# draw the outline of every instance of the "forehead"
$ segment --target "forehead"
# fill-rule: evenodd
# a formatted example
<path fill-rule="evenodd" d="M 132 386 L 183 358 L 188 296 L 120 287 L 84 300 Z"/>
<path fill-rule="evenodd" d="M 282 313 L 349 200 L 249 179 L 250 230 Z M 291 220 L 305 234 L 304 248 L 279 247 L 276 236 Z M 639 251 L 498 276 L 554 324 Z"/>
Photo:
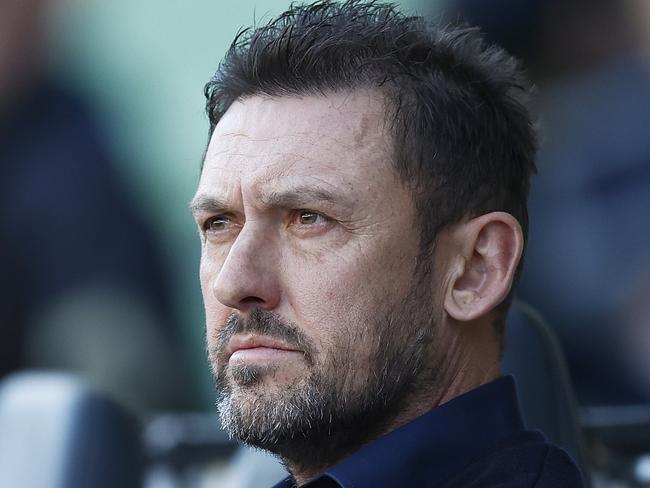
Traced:
<path fill-rule="evenodd" d="M 359 90 L 354 92 L 311 96 L 274 98 L 255 96 L 235 101 L 215 128 L 206 155 L 199 190 L 208 193 L 238 187 L 241 191 L 299 180 L 301 184 L 312 182 L 322 185 L 346 186 L 350 189 L 362 186 L 382 186 L 386 179 L 395 179 L 390 166 L 390 139 L 386 130 L 384 100 L 378 92 Z"/>

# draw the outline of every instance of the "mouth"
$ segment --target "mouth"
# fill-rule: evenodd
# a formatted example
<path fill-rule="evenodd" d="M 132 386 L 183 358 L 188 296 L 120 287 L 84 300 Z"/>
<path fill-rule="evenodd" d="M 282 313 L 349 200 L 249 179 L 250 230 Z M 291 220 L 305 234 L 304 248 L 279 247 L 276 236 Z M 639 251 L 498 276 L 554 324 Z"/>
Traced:
<path fill-rule="evenodd" d="M 283 341 L 269 337 L 251 334 L 245 335 L 236 335 L 231 338 L 227 349 L 230 363 L 237 362 L 264 362 L 289 359 L 294 356 L 298 357 L 302 357 L 304 353 Z"/>

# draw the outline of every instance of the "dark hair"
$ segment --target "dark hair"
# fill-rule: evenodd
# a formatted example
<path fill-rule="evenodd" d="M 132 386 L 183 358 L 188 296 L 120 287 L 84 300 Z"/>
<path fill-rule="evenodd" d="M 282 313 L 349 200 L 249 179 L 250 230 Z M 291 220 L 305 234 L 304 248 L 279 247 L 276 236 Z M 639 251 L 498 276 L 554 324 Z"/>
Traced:
<path fill-rule="evenodd" d="M 211 134 L 219 120 L 234 101 L 252 95 L 284 96 L 325 93 L 372 86 L 383 92 L 390 107 L 387 114 L 394 140 L 394 166 L 401 178 L 413 191 L 421 222 L 422 250 L 431 250 L 439 229 L 462 219 L 501 209 L 516 217 L 527 235 L 527 199 L 530 175 L 535 172 L 536 133 L 526 103 L 530 87 L 514 59 L 497 46 L 486 46 L 478 29 L 465 26 L 434 26 L 421 17 L 404 16 L 391 4 L 350 0 L 340 3 L 327 0 L 307 5 L 292 5 L 286 12 L 262 26 L 240 31 L 205 90 Z"/>

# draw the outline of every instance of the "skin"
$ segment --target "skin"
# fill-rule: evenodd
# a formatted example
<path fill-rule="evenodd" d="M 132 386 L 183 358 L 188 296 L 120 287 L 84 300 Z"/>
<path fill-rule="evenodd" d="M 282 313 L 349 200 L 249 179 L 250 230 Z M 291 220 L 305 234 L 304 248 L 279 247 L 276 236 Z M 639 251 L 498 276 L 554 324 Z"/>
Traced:
<path fill-rule="evenodd" d="M 384 124 L 385 110 L 383 97 L 375 91 L 359 89 L 353 92 L 273 98 L 254 96 L 235 102 L 217 125 L 207 152 L 201 179 L 192 207 L 201 235 L 201 283 L 206 313 L 208 349 L 214 348 L 219 334 L 233 312 L 245 317 L 257 308 L 275 313 L 300 329 L 313 347 L 313 365 L 300 352 L 262 349 L 231 355 L 225 368 L 248 364 L 263 367 L 260 387 L 254 391 L 233 385 L 238 403 L 254 402 L 256 395 L 278 394 L 303 378 L 350 335 L 350 327 L 365 327 L 361 318 L 372 314 L 378 304 L 396 304 L 403 298 L 399 291 L 410 288 L 420 251 L 417 214 L 411 193 L 391 168 L 391 139 Z M 492 309 L 507 295 L 523 245 L 520 227 L 512 216 L 499 212 L 465 220 L 441 232 L 437 239 L 429 285 L 438 342 L 430 354 L 445 354 L 449 365 L 430 389 L 413 392 L 405 406 L 384 431 L 390 431 L 435 407 L 498 376 L 498 344 L 492 326 Z M 369 365 L 371 336 L 358 329 L 350 361 L 361 386 Z M 299 485 L 317 476 L 328 466 L 306 466 L 286 460 Z M 211 356 L 214 370 L 225 366 Z"/>

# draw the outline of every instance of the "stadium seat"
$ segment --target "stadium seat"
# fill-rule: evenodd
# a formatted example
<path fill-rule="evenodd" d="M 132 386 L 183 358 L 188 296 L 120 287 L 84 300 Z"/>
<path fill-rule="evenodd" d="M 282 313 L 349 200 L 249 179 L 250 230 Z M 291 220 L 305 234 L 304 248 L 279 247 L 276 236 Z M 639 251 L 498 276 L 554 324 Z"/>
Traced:
<path fill-rule="evenodd" d="M 506 347 L 503 359 L 503 374 L 510 374 L 515 377 L 518 388 L 520 402 L 525 423 L 529 429 L 542 431 L 550 441 L 561 447 L 570 454 L 582 470 L 585 481 L 589 484 L 589 472 L 584 441 L 581 432 L 574 393 L 560 345 L 552 330 L 535 310 L 522 302 L 514 301 L 507 318 L 506 335 Z"/>
<path fill-rule="evenodd" d="M 28 488 L 140 488 L 143 470 L 138 423 L 124 410 L 109 400 L 91 390 L 75 377 L 61 373 L 37 372 L 20 372 L 5 378 L 0 384 L 0 486 Z"/>

